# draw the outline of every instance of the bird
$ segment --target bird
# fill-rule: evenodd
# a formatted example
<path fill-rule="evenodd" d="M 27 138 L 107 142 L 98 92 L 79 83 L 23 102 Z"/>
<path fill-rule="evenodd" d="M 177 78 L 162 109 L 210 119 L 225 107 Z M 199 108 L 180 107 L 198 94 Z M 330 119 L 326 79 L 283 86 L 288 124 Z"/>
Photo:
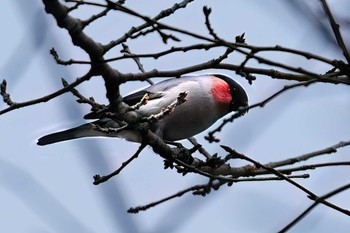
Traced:
<path fill-rule="evenodd" d="M 135 110 L 141 117 L 148 117 L 157 114 L 176 100 L 180 93 L 187 92 L 186 102 L 176 107 L 171 114 L 166 116 L 158 121 L 151 123 L 150 130 L 165 141 L 174 142 L 188 138 L 203 132 L 221 118 L 229 113 L 242 109 L 247 109 L 248 105 L 248 97 L 246 92 L 242 86 L 236 81 L 227 75 L 221 74 L 198 74 L 196 75 L 188 75 L 177 78 L 170 78 L 147 87 L 141 90 L 124 97 L 123 102 L 131 106 L 140 101 L 147 93 L 149 97 L 148 102 Z M 116 137 L 123 138 L 129 141 L 137 142 L 141 143 L 141 137 L 140 133 L 127 127 L 123 128 L 118 122 L 107 117 L 103 117 L 92 122 L 86 123 L 77 127 L 54 133 L 38 138 L 37 145 L 45 145 L 73 139 L 88 137 Z M 85 115 L 84 119 L 90 119 L 98 117 L 96 113 L 92 112 Z M 107 132 L 100 130 L 104 128 L 121 129 L 111 132 Z M 244 115 L 246 111 L 241 111 Z"/>

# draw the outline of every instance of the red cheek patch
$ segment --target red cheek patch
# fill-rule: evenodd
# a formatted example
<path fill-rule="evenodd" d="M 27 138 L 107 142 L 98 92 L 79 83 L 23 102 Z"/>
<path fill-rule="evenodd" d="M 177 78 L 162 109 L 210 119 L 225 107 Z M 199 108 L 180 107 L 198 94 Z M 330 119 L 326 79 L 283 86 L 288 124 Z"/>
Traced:
<path fill-rule="evenodd" d="M 232 101 L 232 96 L 230 90 L 230 86 L 223 80 L 219 78 L 214 78 L 212 82 L 212 87 L 211 92 L 213 96 L 216 101 L 217 102 L 221 104 L 230 104 Z"/>

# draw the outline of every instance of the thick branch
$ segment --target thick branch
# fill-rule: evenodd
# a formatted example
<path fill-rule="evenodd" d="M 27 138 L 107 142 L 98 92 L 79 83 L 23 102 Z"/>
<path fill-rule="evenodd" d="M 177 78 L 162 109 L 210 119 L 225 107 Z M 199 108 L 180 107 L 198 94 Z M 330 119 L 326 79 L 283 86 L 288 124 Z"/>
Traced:
<path fill-rule="evenodd" d="M 80 20 L 72 17 L 68 15 L 68 8 L 60 3 L 58 0 L 43 0 L 45 7 L 46 12 L 53 15 L 56 20 L 59 27 L 67 29 L 71 37 L 73 44 L 81 48 L 88 53 L 92 61 L 96 60 L 100 60 L 103 53 L 103 49 L 101 44 L 97 43 L 91 38 L 84 33 L 83 32 L 83 26 Z"/>

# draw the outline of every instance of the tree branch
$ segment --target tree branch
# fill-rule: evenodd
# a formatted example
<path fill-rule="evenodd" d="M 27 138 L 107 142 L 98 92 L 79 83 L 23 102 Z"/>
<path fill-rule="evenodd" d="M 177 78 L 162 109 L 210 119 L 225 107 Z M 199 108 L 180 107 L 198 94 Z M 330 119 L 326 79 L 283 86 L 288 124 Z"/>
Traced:
<path fill-rule="evenodd" d="M 350 64 L 350 56 L 342 37 L 339 28 L 340 27 L 339 25 L 335 20 L 331 12 L 326 0 L 320 0 L 321 3 L 324 10 L 324 11 L 328 17 L 330 24 L 336 39 L 340 49 L 342 50 L 343 54 L 347 61 L 348 65 Z"/>
<path fill-rule="evenodd" d="M 137 158 L 142 151 L 146 146 L 146 144 L 141 144 L 140 146 L 134 155 L 127 160 L 128 161 L 123 162 L 121 166 L 115 171 L 109 174 L 104 176 L 99 176 L 101 175 L 97 174 L 93 177 L 94 179 L 93 185 L 98 185 L 104 182 L 105 182 L 111 178 L 117 175 L 129 164 L 135 159 Z"/>
<path fill-rule="evenodd" d="M 333 196 L 350 188 L 350 184 L 346 184 L 346 185 L 340 187 L 322 196 L 315 200 L 315 202 L 311 205 L 297 217 L 285 227 L 281 230 L 280 229 L 279 233 L 287 232 L 290 229 L 300 221 L 306 216 L 320 203 L 321 203 L 321 200 L 324 200 L 329 198 Z"/>
<path fill-rule="evenodd" d="M 72 90 L 72 89 L 80 84 L 85 81 L 89 80 L 93 75 L 91 71 L 91 69 L 88 73 L 81 77 L 76 79 L 77 80 L 73 82 L 67 86 L 61 89 L 46 96 L 35 99 L 28 101 L 19 103 L 13 102 L 12 101 L 12 105 L 9 105 L 11 106 L 0 111 L 0 115 L 2 115 L 13 110 L 33 105 L 40 103 L 46 102 L 63 94 Z"/>
<path fill-rule="evenodd" d="M 218 140 L 214 135 L 215 133 L 220 132 L 225 125 L 230 122 L 233 122 L 236 118 L 240 117 L 247 111 L 254 108 L 259 107 L 264 107 L 264 106 L 275 98 L 288 90 L 292 89 L 296 87 L 305 86 L 307 86 L 318 81 L 318 79 L 312 79 L 310 80 L 298 83 L 291 85 L 287 85 L 285 86 L 280 90 L 270 96 L 264 100 L 261 101 L 244 108 L 239 109 L 239 110 L 230 117 L 223 120 L 223 121 L 217 128 L 212 131 L 211 130 L 205 138 L 206 139 L 210 142 L 218 142 Z"/>

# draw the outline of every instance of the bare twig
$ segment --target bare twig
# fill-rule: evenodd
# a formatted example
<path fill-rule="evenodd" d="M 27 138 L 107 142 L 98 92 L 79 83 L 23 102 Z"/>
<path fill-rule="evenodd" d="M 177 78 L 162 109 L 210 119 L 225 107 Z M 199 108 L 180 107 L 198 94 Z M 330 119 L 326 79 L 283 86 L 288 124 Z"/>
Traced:
<path fill-rule="evenodd" d="M 75 64 L 90 64 L 88 65 L 94 64 L 90 61 L 78 61 L 76 60 L 70 59 L 66 61 L 65 61 L 61 59 L 60 58 L 57 52 L 54 48 L 51 48 L 50 53 L 53 57 L 55 60 L 57 64 L 63 65 L 65 66 Z"/>
<path fill-rule="evenodd" d="M 115 171 L 107 175 L 103 176 L 98 175 L 98 174 L 93 177 L 94 179 L 93 185 L 97 185 L 101 183 L 105 182 L 111 178 L 117 175 L 129 164 L 135 159 L 138 157 L 141 152 L 146 146 L 147 145 L 142 143 L 138 149 L 135 154 L 126 161 L 122 163 L 122 165 Z"/>
<path fill-rule="evenodd" d="M 94 2 L 90 2 L 82 0 L 65 0 L 65 2 L 80 3 L 82 5 L 87 5 L 101 7 L 107 7 L 107 5 L 102 4 Z"/>
<path fill-rule="evenodd" d="M 334 34 L 338 44 L 342 51 L 345 58 L 346 58 L 348 65 L 350 64 L 350 57 L 348 49 L 347 49 L 340 32 L 339 27 L 340 27 L 338 23 L 336 22 L 330 9 L 328 5 L 326 0 L 320 0 L 320 1 L 325 12 L 328 18 Z"/>
<path fill-rule="evenodd" d="M 236 178 L 244 176 L 256 176 L 261 175 L 272 174 L 268 170 L 251 165 L 247 165 L 239 167 L 232 167 L 227 164 L 219 164 L 213 168 L 209 168 L 208 161 L 204 164 L 196 168 L 205 173 L 202 175 L 212 178 L 216 178 L 223 181 L 230 181 L 228 180 L 221 179 L 223 176 L 231 176 L 232 178 Z M 337 152 L 337 148 L 345 147 L 350 145 L 350 141 L 344 141 L 323 149 L 284 160 L 265 163 L 264 166 L 272 168 L 275 168 L 294 164 L 298 162 L 302 162 L 320 155 L 328 154 Z M 295 171 L 303 170 L 312 169 L 319 167 L 336 166 L 347 166 L 350 162 L 336 162 L 334 163 L 314 164 L 297 167 L 294 168 L 280 169 L 278 171 L 284 174 L 290 174 Z M 233 158 L 229 156 L 224 159 L 225 163 L 226 162 Z M 207 174 L 214 174 L 217 176 L 210 176 Z M 236 182 L 236 180 L 231 180 L 231 181 Z"/>
<path fill-rule="evenodd" d="M 81 22 L 83 29 L 90 24 L 100 18 L 106 16 L 109 11 L 112 9 L 109 8 L 107 8 L 105 9 L 99 13 L 95 15 L 92 15 L 89 19 L 82 21 Z"/>
<path fill-rule="evenodd" d="M 140 57 L 136 56 L 132 57 L 132 58 L 135 62 L 137 65 L 139 69 L 142 73 L 146 73 L 145 72 L 143 65 L 140 60 Z M 135 55 L 130 51 L 129 46 L 124 43 L 122 43 L 123 48 L 122 52 L 123 52 L 128 55 Z M 154 84 L 152 80 L 150 79 L 145 80 L 151 85 L 153 85 Z"/>
<path fill-rule="evenodd" d="M 144 211 L 150 208 L 158 205 L 165 202 L 175 198 L 178 197 L 180 197 L 186 193 L 200 190 L 205 189 L 209 186 L 206 184 L 203 185 L 196 185 L 192 187 L 188 188 L 178 192 L 177 193 L 170 196 L 162 199 L 158 201 L 154 202 L 151 203 L 143 206 L 139 206 L 131 208 L 126 212 L 130 213 L 137 213 L 141 211 Z"/>
<path fill-rule="evenodd" d="M 314 78 L 309 76 L 309 75 L 294 73 L 289 73 L 273 69 L 266 69 L 251 67 L 242 67 L 238 65 L 222 63 L 221 63 L 214 67 L 213 68 L 223 69 L 225 70 L 242 71 L 247 73 L 251 73 L 269 76 L 276 79 L 291 80 L 300 82 L 307 81 L 311 80 L 316 78 Z M 321 75 L 317 76 L 318 82 L 332 83 L 337 84 L 343 84 L 350 85 L 350 80 L 347 76 L 343 75 L 338 75 L 338 74 L 334 76 L 325 75 Z"/>
<path fill-rule="evenodd" d="M 208 184 L 204 185 L 197 185 L 179 192 L 156 202 L 151 203 L 147 205 L 133 208 L 130 208 L 128 212 L 131 213 L 136 213 L 140 211 L 143 211 L 176 197 L 182 196 L 184 194 L 191 191 L 197 191 L 205 189 L 205 193 L 208 193 L 210 188 L 214 186 L 216 190 L 218 187 L 227 183 L 248 182 L 266 181 L 277 180 L 285 180 L 284 177 L 264 177 L 244 178 L 234 179 L 217 176 L 216 177 L 205 173 L 204 174 L 195 168 L 193 166 L 192 168 L 187 165 L 180 162 L 180 164 L 184 165 L 198 173 L 206 176 L 212 179 L 218 179 L 220 182 L 214 185 L 213 183 Z M 350 145 L 350 142 L 341 142 L 333 146 L 311 153 L 303 155 L 304 156 L 295 157 L 295 159 L 290 159 L 290 161 L 298 160 L 299 157 L 301 162 L 302 161 L 313 157 L 318 155 L 336 152 L 336 149 L 339 148 Z M 315 165 L 316 167 L 327 166 L 339 165 L 350 164 L 350 162 L 341 162 L 339 163 L 327 163 L 323 164 Z M 307 178 L 310 176 L 307 174 L 302 174 L 304 175 L 286 176 L 289 179 L 303 178 Z M 319 198 L 313 205 L 318 204 L 320 199 L 325 199 L 329 197 L 325 195 Z M 262 165 L 262 169 L 266 169 L 265 167 L 273 166 L 273 163 L 267 163 L 269 164 Z M 258 175 L 254 171 L 251 175 Z M 279 172 L 283 172 L 281 169 Z M 237 156 L 237 153 L 234 154 Z"/>
<path fill-rule="evenodd" d="M 245 46 L 243 47 L 249 48 L 252 52 L 256 54 L 256 53 L 268 51 L 276 51 L 288 53 L 301 56 L 309 60 L 309 59 L 313 59 L 321 62 L 324 63 L 328 64 L 332 66 L 336 65 L 338 63 L 334 60 L 331 60 L 329 59 L 316 54 L 300 50 L 289 48 L 282 46 L 278 45 L 274 46 L 266 46 L 268 47 L 261 46 L 257 46 L 245 44 Z"/>
<path fill-rule="evenodd" d="M 130 208 L 127 212 L 129 213 L 133 213 L 135 214 L 140 212 L 141 211 L 145 211 L 149 209 L 165 202 L 181 196 L 187 193 L 192 192 L 193 195 L 200 195 L 204 196 L 209 193 L 211 188 L 213 187 L 217 190 L 223 183 L 218 184 L 214 185 L 210 182 L 208 184 L 196 185 L 178 192 L 174 194 L 164 198 L 158 201 L 153 202 L 146 205 L 139 206 Z M 238 179 L 237 182 L 262 181 L 269 181 L 284 180 L 278 177 L 267 177 L 265 178 L 248 178 Z M 300 175 L 296 176 L 290 176 L 290 178 L 307 178 L 310 176 L 306 175 Z"/>
<path fill-rule="evenodd" d="M 75 96 L 78 98 L 77 101 L 78 103 L 82 103 L 89 104 L 91 107 L 92 109 L 90 110 L 95 112 L 101 110 L 106 109 L 106 106 L 104 105 L 99 104 L 95 101 L 93 97 L 87 98 L 80 93 L 77 89 L 73 88 L 71 88 L 70 92 Z M 62 83 L 64 87 L 65 87 L 69 86 L 68 82 L 63 78 L 61 78 Z"/>
<path fill-rule="evenodd" d="M 127 124 L 121 124 L 121 126 L 117 128 L 111 127 L 102 127 L 99 125 L 91 123 L 92 128 L 95 130 L 102 132 L 106 134 L 115 134 L 119 133 L 129 127 L 129 125 Z"/>
<path fill-rule="evenodd" d="M 164 33 L 160 24 L 158 21 L 159 20 L 152 19 L 141 14 L 120 4 L 111 2 L 112 1 L 106 0 L 108 3 L 108 7 L 109 7 L 115 10 L 121 11 L 128 14 L 139 18 L 145 21 L 147 25 L 145 26 L 147 27 L 149 26 L 161 36 L 163 42 L 166 44 L 169 39 L 171 39 L 178 42 L 181 40 L 176 37 L 176 36 L 169 34 Z M 90 2 L 85 2 L 88 4 L 90 4 Z"/>
<path fill-rule="evenodd" d="M 343 161 L 339 162 L 334 162 L 322 163 L 306 165 L 302 165 L 297 167 L 283 169 L 279 169 L 280 172 L 284 174 L 290 174 L 293 172 L 299 171 L 312 170 L 318 168 L 324 167 L 341 166 L 350 166 L 350 162 L 348 161 Z"/>
<path fill-rule="evenodd" d="M 273 177 L 261 177 L 245 178 L 241 178 L 236 180 L 235 183 L 242 182 L 249 182 L 266 181 L 283 181 L 284 179 L 280 177 L 275 177 L 275 176 Z M 303 174 L 301 175 L 295 175 L 285 176 L 288 177 L 290 179 L 306 179 L 310 177 L 310 175 L 308 174 Z"/>
<path fill-rule="evenodd" d="M 168 30 L 176 32 L 193 37 L 198 39 L 215 43 L 218 43 L 218 41 L 201 35 L 196 34 L 192 32 L 181 29 L 167 25 L 158 21 L 142 15 L 132 10 L 118 4 L 115 4 L 116 9 L 117 9 L 140 18 L 141 18 L 147 22 L 146 25 L 143 25 L 142 29 L 134 27 L 123 37 L 117 40 L 112 42 L 107 46 L 105 46 L 106 51 L 110 49 L 110 46 L 114 47 L 114 46 L 123 42 L 136 32 L 141 30 L 146 27 L 151 26 L 162 36 L 164 43 L 170 38 L 177 39 L 170 35 L 165 34 L 160 30 Z M 284 64 L 277 62 L 255 55 L 257 50 L 252 51 L 253 53 L 240 49 L 239 47 L 248 48 L 250 46 L 240 43 L 231 43 L 220 39 L 219 44 L 228 47 L 241 53 L 252 58 L 256 59 L 259 63 L 263 63 L 271 66 L 275 66 L 295 72 L 304 74 L 314 78 L 318 77 L 318 75 L 314 73 L 308 71 L 302 68 L 297 68 Z M 295 53 L 310 58 L 307 53 L 300 53 L 296 51 Z M 276 46 L 275 50 L 284 50 Z M 101 4 L 99 6 L 107 7 Z M 86 4 L 90 4 L 89 2 L 85 2 Z M 317 55 L 314 59 L 318 59 Z M 331 63 L 334 65 L 335 63 Z"/>
<path fill-rule="evenodd" d="M 7 93 L 7 81 L 4 79 L 0 86 L 0 93 L 3 98 L 3 100 L 7 105 L 11 107 L 12 106 L 18 103 L 14 103 L 11 99 L 10 94 Z"/>
<path fill-rule="evenodd" d="M 159 52 L 155 53 L 141 54 L 125 54 L 121 56 L 113 58 L 105 59 L 104 62 L 108 62 L 120 60 L 128 58 L 152 58 L 157 59 L 163 56 L 171 54 L 175 52 L 187 52 L 193 50 L 208 50 L 217 47 L 221 46 L 220 45 L 214 44 L 197 44 L 188 46 L 180 47 L 172 47 L 169 49 Z"/>
<path fill-rule="evenodd" d="M 174 111 L 176 107 L 186 102 L 187 101 L 186 98 L 188 94 L 188 91 L 183 92 L 179 93 L 179 95 L 176 100 L 169 105 L 159 113 L 154 115 L 149 116 L 146 120 L 152 122 L 160 121 L 162 119 L 166 116 L 170 114 Z"/>
<path fill-rule="evenodd" d="M 234 122 L 232 121 L 237 118 L 242 116 L 242 113 L 246 112 L 248 110 L 258 107 L 263 107 L 279 95 L 291 89 L 302 86 L 307 86 L 318 81 L 318 79 L 312 79 L 310 80 L 290 85 L 286 85 L 280 90 L 276 92 L 267 98 L 257 103 L 244 108 L 239 109 L 238 112 L 237 112 L 230 117 L 223 120 L 223 121 L 217 128 L 212 131 L 211 130 L 205 138 L 210 142 L 218 142 L 217 138 L 213 135 L 217 132 L 220 132 L 225 125 L 230 122 Z"/>
<path fill-rule="evenodd" d="M 146 105 L 150 97 L 149 98 L 149 93 L 146 93 L 139 102 L 129 108 L 132 110 L 136 110 L 140 108 L 141 106 Z"/>
<path fill-rule="evenodd" d="M 13 104 L 9 107 L 0 111 L 0 115 L 4 114 L 13 110 L 33 105 L 40 103 L 49 101 L 54 98 L 72 90 L 72 88 L 76 87 L 77 86 L 83 82 L 89 80 L 92 76 L 92 74 L 90 70 L 89 72 L 80 78 L 77 78 L 76 81 L 73 82 L 67 86 L 61 89 L 46 96 L 35 99 L 29 101 L 18 103 L 13 102 Z"/>
<path fill-rule="evenodd" d="M 211 8 L 210 8 L 206 6 L 203 7 L 203 12 L 205 16 L 205 24 L 208 30 L 210 35 L 212 35 L 215 40 L 220 40 L 220 39 L 214 31 L 214 30 L 211 25 L 209 18 L 209 17 L 211 13 Z"/>
<path fill-rule="evenodd" d="M 323 149 L 309 153 L 303 155 L 288 159 L 274 162 L 265 165 L 267 166 L 275 168 L 278 167 L 289 165 L 299 162 L 305 161 L 311 158 L 325 154 L 329 154 L 337 152 L 337 149 L 340 148 L 345 147 L 350 145 L 350 141 L 341 141 L 341 142 Z"/>
<path fill-rule="evenodd" d="M 70 12 L 74 10 L 78 9 L 79 6 L 83 4 L 79 2 L 75 2 L 77 3 L 73 6 L 67 9 L 68 12 Z M 69 2 L 67 0 L 64 1 Z"/>
<path fill-rule="evenodd" d="M 350 184 L 346 184 L 346 185 L 340 187 L 322 196 L 315 200 L 315 202 L 311 205 L 297 217 L 291 222 L 281 230 L 278 232 L 281 233 L 286 232 L 299 222 L 306 216 L 319 204 L 321 200 L 324 200 L 329 198 L 333 196 L 350 188 Z"/>
<path fill-rule="evenodd" d="M 200 145 L 194 137 L 191 137 L 187 139 L 195 146 L 199 146 L 199 147 L 198 151 L 208 159 L 210 159 L 212 156 L 203 148 L 201 144 Z"/>
<path fill-rule="evenodd" d="M 120 38 L 116 40 L 112 41 L 108 44 L 104 46 L 104 48 L 105 52 L 109 51 L 109 50 L 117 45 L 122 43 L 126 41 L 127 39 L 131 38 L 134 34 L 139 32 L 148 27 L 149 27 L 149 23 L 145 23 L 141 25 L 136 27 L 133 27 L 126 33 Z M 188 4 L 192 2 L 194 0 L 185 0 L 180 3 L 177 3 L 173 5 L 173 7 L 167 9 L 160 12 L 157 16 L 153 18 L 153 21 L 158 21 L 163 18 L 168 16 L 174 13 L 178 10 L 182 8 L 185 8 Z"/>
<path fill-rule="evenodd" d="M 144 73 L 145 71 L 143 66 L 140 61 L 140 57 L 138 56 L 133 56 L 134 54 L 131 52 L 128 45 L 124 43 L 122 43 L 123 48 L 122 52 L 125 52 L 123 53 L 130 55 L 134 57 L 131 58 L 134 60 L 138 67 L 141 72 Z M 151 84 L 152 86 L 152 83 Z"/>
<path fill-rule="evenodd" d="M 221 145 L 221 147 L 225 150 L 230 153 L 230 155 L 234 158 L 238 158 L 246 160 L 252 163 L 257 167 L 260 168 L 260 167 L 265 169 L 288 182 L 289 183 L 301 190 L 307 194 L 309 199 L 317 201 L 344 214 L 350 216 L 350 211 L 333 204 L 323 199 L 322 199 L 312 192 L 303 186 L 289 178 L 284 175 L 280 172 L 274 169 L 275 168 L 268 167 L 262 164 L 255 160 L 237 152 L 231 148 L 230 147 Z"/>

